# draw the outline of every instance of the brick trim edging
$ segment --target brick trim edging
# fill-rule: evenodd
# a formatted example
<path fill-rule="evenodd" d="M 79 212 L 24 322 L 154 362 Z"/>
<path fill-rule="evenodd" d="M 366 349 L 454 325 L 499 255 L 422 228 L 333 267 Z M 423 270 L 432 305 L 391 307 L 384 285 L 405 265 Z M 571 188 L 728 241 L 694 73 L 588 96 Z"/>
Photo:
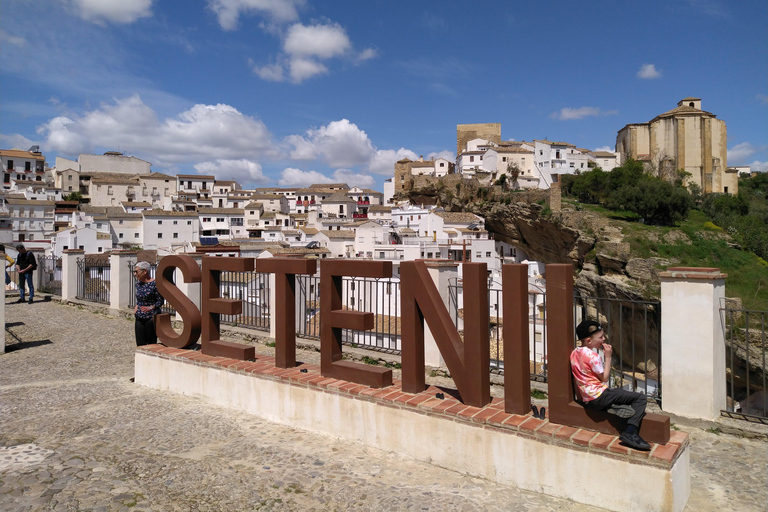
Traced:
<path fill-rule="evenodd" d="M 383 406 L 406 410 L 416 413 L 505 433 L 574 450 L 591 452 L 622 461 L 670 469 L 689 444 L 688 434 L 678 431 L 671 431 L 670 440 L 666 445 L 651 443 L 652 448 L 650 452 L 637 451 L 620 445 L 618 437 L 586 429 L 556 424 L 535 418 L 530 413 L 525 415 L 509 414 L 504 411 L 504 398 L 493 398 L 491 403 L 481 408 L 465 405 L 454 397 L 455 390 L 429 385 L 425 391 L 415 394 L 403 392 L 398 379 L 390 387 L 379 389 L 322 376 L 318 365 L 302 363 L 293 368 L 285 369 L 275 367 L 274 357 L 259 354 L 254 361 L 241 361 L 227 358 L 203 355 L 199 351 L 169 348 L 159 344 L 138 347 L 136 351 L 155 357 L 252 376 L 258 378 L 280 381 L 289 385 L 304 387 L 353 399 L 369 401 Z M 437 399 L 435 393 L 444 393 L 445 399 Z"/>

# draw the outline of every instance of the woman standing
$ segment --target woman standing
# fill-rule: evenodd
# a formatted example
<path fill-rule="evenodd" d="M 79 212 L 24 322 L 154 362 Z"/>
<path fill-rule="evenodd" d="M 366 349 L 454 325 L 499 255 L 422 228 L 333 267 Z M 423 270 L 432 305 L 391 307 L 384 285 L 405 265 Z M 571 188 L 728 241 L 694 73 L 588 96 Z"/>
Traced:
<path fill-rule="evenodd" d="M 137 346 L 157 343 L 157 338 L 154 323 L 154 315 L 160 313 L 164 300 L 157 289 L 155 281 L 150 275 L 150 264 L 144 260 L 135 264 L 134 271 L 136 281 L 135 333 Z"/>

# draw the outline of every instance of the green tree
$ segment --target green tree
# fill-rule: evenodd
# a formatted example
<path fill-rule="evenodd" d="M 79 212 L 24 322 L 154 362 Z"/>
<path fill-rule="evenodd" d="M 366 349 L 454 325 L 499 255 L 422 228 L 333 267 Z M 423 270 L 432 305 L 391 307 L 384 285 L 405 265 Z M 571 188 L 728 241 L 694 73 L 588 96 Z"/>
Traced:
<path fill-rule="evenodd" d="M 624 186 L 610 194 L 606 205 L 609 209 L 630 211 L 639 215 L 647 224 L 664 225 L 672 225 L 685 219 L 692 205 L 690 194 L 684 188 L 676 187 L 661 179 L 648 177 L 639 181 L 635 184 Z"/>
<path fill-rule="evenodd" d="M 77 201 L 81 203 L 85 201 L 84 200 L 82 193 L 78 191 L 74 191 L 62 197 L 66 201 Z"/>

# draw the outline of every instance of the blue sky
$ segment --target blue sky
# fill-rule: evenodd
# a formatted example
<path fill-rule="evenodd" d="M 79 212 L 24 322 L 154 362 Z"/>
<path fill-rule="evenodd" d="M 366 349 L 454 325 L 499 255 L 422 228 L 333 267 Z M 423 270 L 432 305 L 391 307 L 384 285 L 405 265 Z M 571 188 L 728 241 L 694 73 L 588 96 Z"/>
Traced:
<path fill-rule="evenodd" d="M 493 2 L 250 0 L 4 0 L 0 22 L 0 148 L 40 146 L 51 166 L 56 157 L 117 150 L 151 161 L 155 172 L 215 174 L 219 179 L 235 179 L 245 186 L 292 186 L 341 181 L 381 190 L 383 180 L 392 176 L 394 162 L 403 157 L 455 156 L 457 123 L 501 122 L 503 139 L 566 141 L 587 149 L 614 148 L 616 132 L 628 123 L 646 122 L 688 96 L 702 97 L 702 107 L 727 122 L 729 165 L 751 165 L 754 170 L 768 171 L 768 1 L 680 0 L 634 2 Z"/>

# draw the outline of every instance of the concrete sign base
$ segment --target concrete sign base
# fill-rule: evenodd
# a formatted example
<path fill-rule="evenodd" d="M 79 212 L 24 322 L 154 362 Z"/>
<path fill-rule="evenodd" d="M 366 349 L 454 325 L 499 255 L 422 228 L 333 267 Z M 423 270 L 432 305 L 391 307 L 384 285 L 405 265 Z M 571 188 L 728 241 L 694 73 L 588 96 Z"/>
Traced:
<path fill-rule="evenodd" d="M 653 444 L 651 452 L 638 452 L 620 445 L 617 436 L 552 423 L 531 416 L 505 413 L 503 399 L 494 398 L 491 403 L 481 408 L 466 405 L 454 397 L 456 391 L 431 386 L 421 393 L 403 393 L 400 381 L 381 389 L 321 376 L 319 366 L 306 364 L 286 369 L 275 367 L 275 358 L 260 356 L 254 361 L 241 361 L 204 355 L 199 352 L 154 345 L 137 348 L 135 359 L 135 383 L 152 388 L 205 398 L 216 404 L 248 412 L 266 420 L 386 450 L 452 470 L 537 492 L 617 511 L 683 511 L 690 493 L 688 435 L 674 430 L 667 444 Z M 600 485 L 587 485 L 598 480 Z"/>

